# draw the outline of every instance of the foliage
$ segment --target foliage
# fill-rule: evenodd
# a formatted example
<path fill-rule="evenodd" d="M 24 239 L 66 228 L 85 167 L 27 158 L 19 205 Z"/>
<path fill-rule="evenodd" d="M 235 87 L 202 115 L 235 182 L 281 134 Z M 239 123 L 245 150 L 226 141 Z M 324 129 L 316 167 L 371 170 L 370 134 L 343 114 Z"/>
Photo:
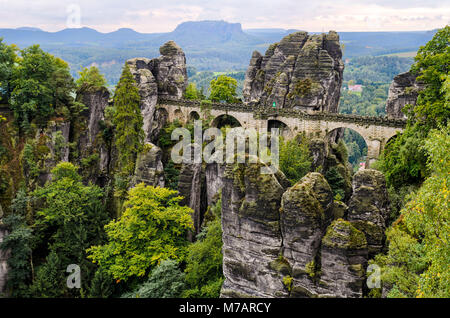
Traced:
<path fill-rule="evenodd" d="M 7 103 L 10 97 L 11 91 L 12 90 L 11 85 L 12 76 L 15 65 L 14 64 L 17 58 L 16 54 L 17 48 L 13 45 L 7 45 L 3 42 L 3 38 L 0 38 L 0 102 Z"/>
<path fill-rule="evenodd" d="M 404 184 L 420 184 L 427 176 L 427 156 L 422 146 L 430 130 L 441 124 L 445 125 L 450 115 L 450 104 L 446 101 L 447 95 L 445 87 L 449 69 L 450 55 L 449 41 L 450 27 L 448 26 L 437 32 L 433 39 L 420 49 L 415 59 L 416 63 L 410 69 L 418 75 L 418 80 L 424 84 L 424 88 L 420 91 L 416 105 L 405 107 L 408 120 L 408 124 L 402 135 L 398 136 L 386 146 L 380 159 L 380 167 L 385 172 L 388 185 L 397 187 Z"/>
<path fill-rule="evenodd" d="M 95 88 L 93 89 L 98 89 L 106 86 L 107 83 L 105 77 L 100 73 L 99 69 L 95 66 L 92 66 L 89 68 L 84 67 L 79 73 L 79 77 L 76 81 L 78 88 L 90 89 Z"/>
<path fill-rule="evenodd" d="M 41 266 L 43 275 L 48 271 L 64 270 L 70 263 L 79 265 L 84 277 L 82 289 L 86 290 L 89 286 L 87 284 L 94 272 L 94 267 L 86 258 L 86 249 L 92 245 L 103 243 L 105 235 L 103 229 L 109 218 L 102 203 L 103 193 L 99 187 L 91 185 L 87 186 L 83 185 L 81 177 L 77 172 L 77 167 L 67 162 L 62 162 L 52 170 L 53 180 L 44 187 L 36 189 L 33 194 L 34 198 L 42 203 L 42 208 L 37 211 L 36 229 L 38 240 L 36 244 L 38 248 L 43 245 L 48 247 L 50 253 L 47 259 L 53 263 L 49 264 L 45 263 Z M 35 283 L 34 292 L 38 295 L 47 293 L 47 289 L 44 276 L 41 283 Z M 68 291 L 58 291 L 65 294 Z"/>
<path fill-rule="evenodd" d="M 334 196 L 341 199 L 345 197 L 345 192 L 344 188 L 345 184 L 345 180 L 344 178 L 336 167 L 332 167 L 325 173 L 325 177 L 331 188 L 333 192 L 333 196 Z"/>
<path fill-rule="evenodd" d="M 180 270 L 176 261 L 172 260 L 165 260 L 153 269 L 149 277 L 148 281 L 141 285 L 134 291 L 123 295 L 122 298 L 175 298 L 180 296 L 185 287 L 184 274 Z"/>
<path fill-rule="evenodd" d="M 98 269 L 95 273 L 93 278 L 91 282 L 91 286 L 89 290 L 89 297 L 94 298 L 107 298 L 111 296 L 114 292 L 113 277 L 101 269 Z"/>
<path fill-rule="evenodd" d="M 388 296 L 395 297 L 450 297 L 450 291 L 448 265 L 450 261 L 450 247 L 449 243 L 450 233 L 449 221 L 450 217 L 450 159 L 448 155 L 448 150 L 450 146 L 450 125 L 445 128 L 431 131 L 429 136 L 426 140 L 424 147 L 429 154 L 428 167 L 431 173 L 417 192 L 411 195 L 410 199 L 403 209 L 400 217 L 388 232 L 389 252 L 385 255 L 378 255 L 375 259 L 376 263 L 382 265 L 382 280 L 386 288 L 390 291 Z"/>
<path fill-rule="evenodd" d="M 189 83 L 186 89 L 186 91 L 184 97 L 185 99 L 192 100 L 197 100 L 199 97 L 197 88 L 195 83 Z"/>
<path fill-rule="evenodd" d="M 433 39 L 420 48 L 415 58 L 415 63 L 412 67 L 411 70 L 418 75 L 417 80 L 425 84 L 424 88 L 420 93 L 416 105 L 409 107 L 409 119 L 417 121 L 422 125 L 434 128 L 438 125 L 446 125 L 447 121 L 450 116 L 450 104 L 446 98 L 448 94 L 444 88 L 444 83 L 446 82 L 450 68 L 450 26 L 447 26 L 437 32 Z"/>
<path fill-rule="evenodd" d="M 189 247 L 186 262 L 186 281 L 190 288 L 183 293 L 185 297 L 215 298 L 219 297 L 221 285 L 223 281 L 222 264 L 222 233 L 220 217 L 216 215 L 214 220 L 207 225 L 198 236 L 196 242 Z M 221 199 L 216 203 L 216 207 L 221 207 Z"/>
<path fill-rule="evenodd" d="M 188 242 L 186 238 L 187 231 L 193 229 L 191 214 L 192 210 L 188 207 L 180 206 L 179 203 L 182 198 L 178 196 L 176 191 L 139 184 L 134 188 L 130 189 L 128 199 L 125 203 L 126 210 L 119 219 L 110 222 L 105 228 L 109 240 L 106 244 L 92 247 L 88 250 L 89 258 L 118 281 L 125 281 L 133 277 L 144 277 L 155 266 L 165 259 L 172 259 L 183 260 L 186 255 Z"/>
<path fill-rule="evenodd" d="M 129 175 L 134 171 L 134 167 L 137 155 L 142 149 L 142 145 L 144 137 L 143 126 L 143 120 L 140 108 L 140 97 L 139 92 L 132 74 L 126 64 L 123 69 L 122 75 L 115 91 L 114 100 L 115 111 L 113 121 L 115 128 L 115 145 L 119 153 L 118 160 L 119 167 L 122 173 Z"/>
<path fill-rule="evenodd" d="M 213 101 L 224 101 L 228 103 L 232 103 L 236 102 L 237 98 L 236 90 L 237 86 L 237 81 L 233 78 L 224 75 L 220 75 L 217 79 L 212 80 L 210 84 L 210 94 L 209 98 Z"/>
<path fill-rule="evenodd" d="M 312 159 L 309 150 L 309 146 L 306 138 L 299 136 L 296 139 L 286 140 L 282 137 L 280 137 L 279 150 L 279 166 L 281 171 L 282 171 L 292 184 L 294 184 L 298 181 L 310 171 L 311 167 Z"/>
<path fill-rule="evenodd" d="M 83 108 L 80 104 L 75 102 L 73 95 L 75 84 L 70 74 L 68 64 L 62 60 L 44 52 L 37 44 L 20 51 L 22 57 L 18 59 L 18 65 L 14 68 L 10 85 L 13 89 L 11 93 L 10 102 L 18 126 L 26 131 L 29 130 L 31 121 L 35 119 L 40 127 L 45 127 L 49 118 L 57 112 L 62 115 L 67 116 L 71 111 L 78 112 Z"/>
<path fill-rule="evenodd" d="M 4 251 L 9 250 L 10 256 L 7 261 L 8 267 L 7 289 L 9 290 L 12 297 L 25 297 L 29 296 L 29 292 L 28 285 L 31 280 L 31 250 L 32 230 L 27 225 L 25 219 L 27 212 L 27 207 L 29 199 L 24 189 L 19 189 L 17 196 L 13 201 L 11 207 L 12 213 L 3 219 L 3 223 L 7 226 L 9 233 L 0 244 L 0 249 Z"/>

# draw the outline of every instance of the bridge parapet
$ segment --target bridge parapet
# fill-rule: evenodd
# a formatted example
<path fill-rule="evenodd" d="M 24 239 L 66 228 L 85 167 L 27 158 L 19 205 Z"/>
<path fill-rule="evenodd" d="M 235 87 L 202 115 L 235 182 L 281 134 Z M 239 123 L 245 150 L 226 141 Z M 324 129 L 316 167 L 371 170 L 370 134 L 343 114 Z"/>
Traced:
<path fill-rule="evenodd" d="M 385 117 L 373 116 L 365 116 L 349 114 L 344 114 L 324 112 L 310 113 L 294 109 L 280 109 L 265 107 L 256 107 L 247 105 L 243 103 L 224 103 L 210 102 L 211 109 L 226 111 L 253 113 L 254 119 L 267 119 L 273 117 L 285 117 L 296 118 L 304 120 L 319 121 L 335 121 L 360 124 L 392 127 L 397 128 L 405 128 L 407 121 L 403 119 L 394 119 Z M 159 104 L 164 104 L 175 105 L 185 107 L 202 108 L 202 101 L 160 98 L 158 101 Z"/>

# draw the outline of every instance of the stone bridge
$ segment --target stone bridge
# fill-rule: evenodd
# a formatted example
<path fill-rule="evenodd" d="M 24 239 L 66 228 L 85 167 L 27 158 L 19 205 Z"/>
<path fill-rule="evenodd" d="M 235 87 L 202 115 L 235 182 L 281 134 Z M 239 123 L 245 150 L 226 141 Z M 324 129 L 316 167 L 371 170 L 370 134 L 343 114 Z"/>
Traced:
<path fill-rule="evenodd" d="M 182 124 L 192 119 L 210 119 L 212 126 L 217 126 L 219 118 L 223 116 L 231 116 L 238 121 L 243 128 L 254 128 L 259 131 L 268 130 L 273 127 L 283 128 L 283 135 L 288 138 L 293 137 L 301 132 L 305 132 L 308 136 L 325 138 L 340 128 L 349 128 L 360 134 L 364 139 L 368 148 L 367 164 L 377 159 L 388 141 L 398 133 L 401 133 L 406 125 L 406 120 L 398 119 L 390 119 L 383 117 L 372 117 L 322 112 L 308 113 L 293 109 L 261 108 L 248 106 L 244 104 L 202 103 L 198 101 L 167 99 L 159 98 L 157 107 L 160 111 L 165 112 L 169 122 L 178 119 Z"/>

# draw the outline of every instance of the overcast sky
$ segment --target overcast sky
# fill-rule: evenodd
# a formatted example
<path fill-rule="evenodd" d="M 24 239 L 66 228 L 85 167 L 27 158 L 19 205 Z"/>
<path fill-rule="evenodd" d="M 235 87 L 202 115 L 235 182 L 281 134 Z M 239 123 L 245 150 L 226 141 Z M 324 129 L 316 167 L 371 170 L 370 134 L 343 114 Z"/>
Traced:
<path fill-rule="evenodd" d="M 450 0 L 276 0 L 156 0 L 68 0 L 0 0 L 0 28 L 14 28 L 24 26 L 38 27 L 48 31 L 55 31 L 74 26 L 90 27 L 103 32 L 110 32 L 122 27 L 132 28 L 140 32 L 148 33 L 172 31 L 179 23 L 187 21 L 214 20 L 224 20 L 228 22 L 240 22 L 244 29 L 253 28 L 292 28 L 310 31 L 389 31 L 426 30 L 441 28 L 450 23 Z M 79 20 L 76 12 L 80 11 Z"/>

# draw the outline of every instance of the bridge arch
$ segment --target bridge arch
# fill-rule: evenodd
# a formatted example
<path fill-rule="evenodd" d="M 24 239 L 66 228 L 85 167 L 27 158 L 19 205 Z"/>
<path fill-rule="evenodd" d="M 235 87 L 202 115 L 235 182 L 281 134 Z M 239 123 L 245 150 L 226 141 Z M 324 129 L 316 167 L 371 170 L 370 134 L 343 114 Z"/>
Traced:
<path fill-rule="evenodd" d="M 188 120 L 190 121 L 199 120 L 200 118 L 200 114 L 196 111 L 192 111 L 189 113 L 189 117 Z"/>
<path fill-rule="evenodd" d="M 341 128 L 336 128 L 330 131 L 326 134 L 326 138 L 328 138 L 337 143 L 339 140 L 343 140 L 346 145 L 348 152 L 348 160 L 352 165 L 353 167 L 357 167 L 360 163 L 365 162 L 368 154 L 369 146 L 368 140 L 364 136 L 364 135 L 357 131 L 352 128 L 340 127 Z"/>
<path fill-rule="evenodd" d="M 221 128 L 225 126 L 236 127 L 242 127 L 242 125 L 239 120 L 235 117 L 227 114 L 223 114 L 216 116 L 212 122 L 212 127 Z"/>
<path fill-rule="evenodd" d="M 284 121 L 277 119 L 269 119 L 267 123 L 267 131 L 270 132 L 272 128 L 279 128 L 280 130 L 280 134 L 281 136 L 286 137 L 290 136 L 292 133 L 292 132 L 288 125 Z"/>

